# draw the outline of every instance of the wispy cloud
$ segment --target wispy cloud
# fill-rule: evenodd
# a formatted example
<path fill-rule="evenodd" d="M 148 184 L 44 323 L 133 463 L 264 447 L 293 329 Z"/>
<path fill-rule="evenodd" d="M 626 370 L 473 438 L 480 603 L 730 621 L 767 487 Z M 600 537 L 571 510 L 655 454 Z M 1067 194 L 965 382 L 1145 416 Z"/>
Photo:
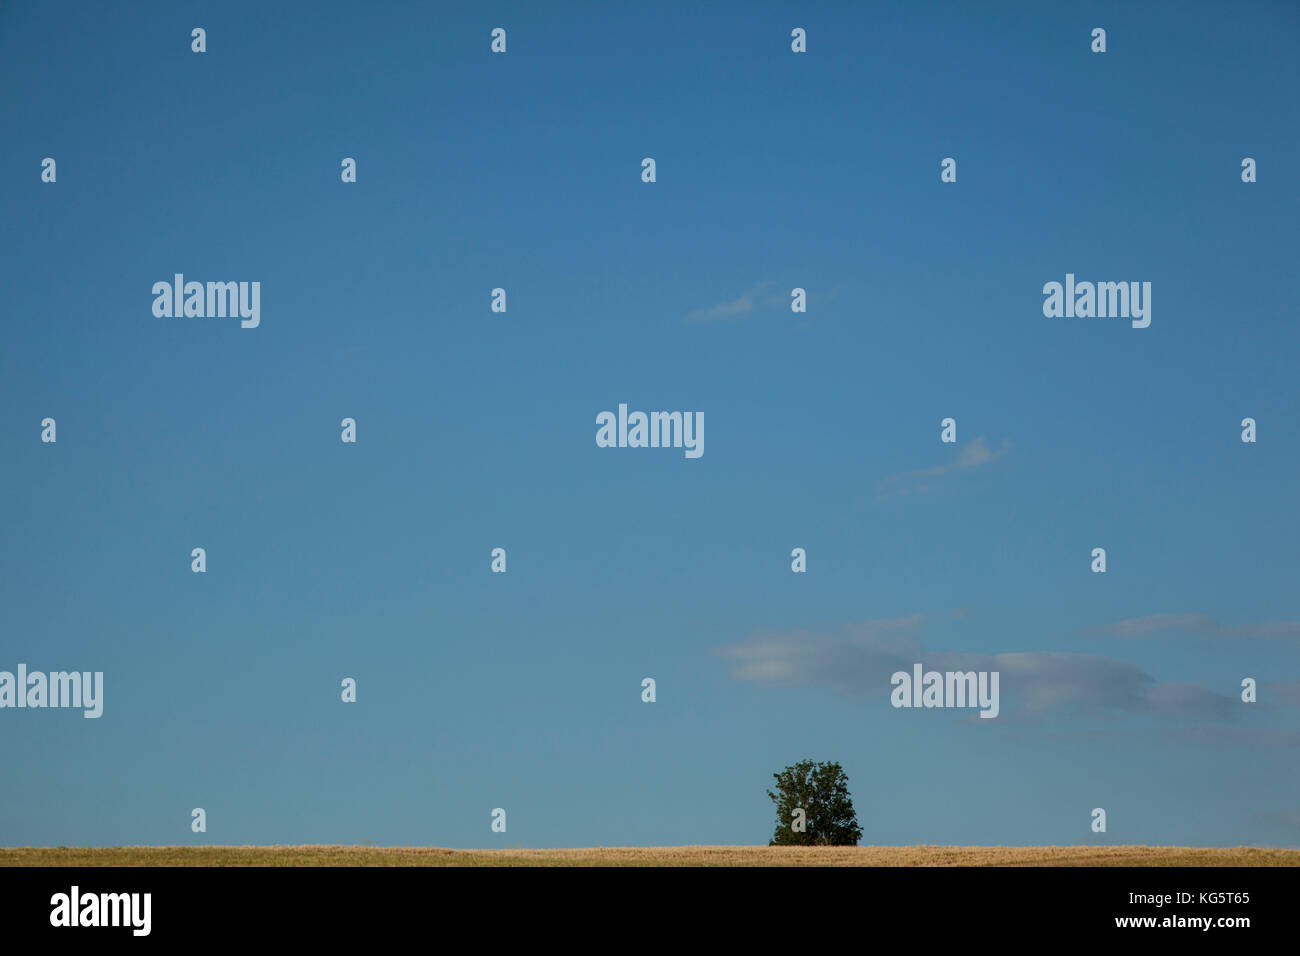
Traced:
<path fill-rule="evenodd" d="M 1121 620 L 1101 627 L 1087 629 L 1088 632 L 1100 632 L 1127 637 L 1145 637 L 1162 632 L 1177 632 L 1199 634 L 1222 638 L 1241 638 L 1300 639 L 1300 622 L 1261 622 L 1230 626 L 1225 626 L 1204 613 L 1183 613 L 1179 614 L 1159 614 Z"/>
<path fill-rule="evenodd" d="M 928 491 L 935 487 L 933 482 L 954 473 L 972 470 L 988 464 L 1006 454 L 1012 446 L 1011 440 L 1005 439 L 998 448 L 991 448 L 982 434 L 961 448 L 954 460 L 944 464 L 891 476 L 881 479 L 877 485 L 877 497 L 887 497 L 892 494 L 904 494 Z"/>
<path fill-rule="evenodd" d="M 1275 701 L 1289 706 L 1300 706 L 1300 681 L 1293 680 L 1285 681 L 1265 681 L 1260 684 L 1260 691 L 1264 700 L 1271 702 Z"/>
<path fill-rule="evenodd" d="M 1225 746 L 1235 748 L 1250 747 L 1276 749 L 1291 749 L 1300 747 L 1300 730 L 1263 729 L 1259 728 L 1232 728 L 1208 726 L 1166 729 L 1161 732 L 1168 738 L 1182 742 L 1208 746 Z"/>
<path fill-rule="evenodd" d="M 1254 816 L 1256 821 L 1271 825 L 1300 830 L 1300 810 L 1291 810 L 1257 812 Z"/>
<path fill-rule="evenodd" d="M 758 308 L 764 308 L 782 304 L 784 300 L 780 296 L 771 294 L 776 282 L 766 281 L 757 284 L 742 294 L 737 298 L 708 307 L 693 310 L 684 317 L 686 321 L 699 322 L 740 320 L 750 315 Z"/>
<path fill-rule="evenodd" d="M 928 670 L 999 671 L 1003 694 L 1019 716 L 1031 717 L 1052 712 L 1127 712 L 1169 717 L 1230 718 L 1236 714 L 1236 698 L 1220 695 L 1198 684 L 1162 683 L 1129 662 L 1093 655 L 1056 652 L 1018 652 L 991 654 L 927 651 L 916 638 L 926 618 L 915 615 L 906 618 L 869 621 L 850 626 L 837 636 L 802 631 L 760 635 L 716 649 L 717 654 L 731 662 L 732 677 L 773 687 L 820 687 L 845 695 L 886 700 L 891 690 L 890 675 L 899 670 L 909 671 L 919 661 Z"/>
<path fill-rule="evenodd" d="M 1160 614 L 1134 618 L 1124 619 L 1098 629 L 1107 633 L 1123 636 L 1141 637 L 1164 630 L 1174 630 L 1200 632 L 1210 629 L 1217 629 L 1215 622 L 1206 615 L 1197 613 L 1189 614 Z"/>

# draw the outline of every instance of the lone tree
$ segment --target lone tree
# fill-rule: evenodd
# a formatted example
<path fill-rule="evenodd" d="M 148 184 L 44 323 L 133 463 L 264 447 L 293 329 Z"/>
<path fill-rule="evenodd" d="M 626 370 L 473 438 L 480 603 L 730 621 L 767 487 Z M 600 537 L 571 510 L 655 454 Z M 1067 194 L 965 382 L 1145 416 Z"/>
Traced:
<path fill-rule="evenodd" d="M 854 809 L 846 775 L 838 763 L 804 760 L 773 775 L 776 781 L 776 793 L 768 789 L 767 794 L 776 804 L 776 831 L 769 845 L 857 845 L 862 833 Z"/>

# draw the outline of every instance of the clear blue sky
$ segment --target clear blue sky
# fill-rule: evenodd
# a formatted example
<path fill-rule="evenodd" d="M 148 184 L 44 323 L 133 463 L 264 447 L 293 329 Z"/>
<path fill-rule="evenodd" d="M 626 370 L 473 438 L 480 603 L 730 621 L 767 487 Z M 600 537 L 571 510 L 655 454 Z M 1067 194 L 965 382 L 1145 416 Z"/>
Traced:
<path fill-rule="evenodd" d="M 0 7 L 4 328 L 0 364 L 0 669 L 104 671 L 104 712 L 0 710 L 0 844 L 375 843 L 470 847 L 766 843 L 772 832 L 771 773 L 803 757 L 841 761 L 869 844 L 1300 844 L 1297 315 L 1298 7 L 1292 3 L 475 5 L 333 4 L 7 4 Z M 889 706 L 893 662 L 957 660 L 957 654 L 1001 670 L 1001 716 Z M 261 324 L 153 317 L 151 286 L 179 271 L 195 281 L 261 281 Z M 704 412 L 706 453 L 595 447 L 595 415 L 618 407 Z M 1043 283 L 1078 279 L 1152 282 L 1152 323 L 1043 317 Z M 1259 703 L 1239 701 L 1242 677 L 1260 681 Z M 508 573 L 489 573 L 491 548 L 507 548 Z M 791 548 L 807 548 L 808 573 L 791 573 Z M 1108 833 L 1089 831 L 1091 808 L 1107 809 Z M 938 440 L 945 416 L 958 420 L 957 445 Z M 488 52 L 496 26 L 509 31 L 505 56 Z M 340 182 L 341 158 L 357 159 L 358 183 Z M 1092 548 L 1107 549 L 1107 574 L 1089 572 Z M 340 442 L 341 418 L 357 419 L 357 444 Z M 1106 28 L 1108 52 L 1090 53 L 1091 28 Z M 508 313 L 488 310 L 493 287 L 507 289 Z M 958 160 L 958 182 L 939 182 L 942 158 Z M 492 808 L 508 810 L 508 832 L 490 833 Z M 207 549 L 208 572 L 191 573 L 191 548 Z M 357 704 L 339 700 L 344 676 L 358 680 Z M 793 287 L 807 289 L 808 313 L 790 312 Z M 57 444 L 40 442 L 42 418 L 57 419 Z M 191 808 L 207 810 L 207 833 L 190 832 Z M 189 51 L 193 27 L 207 29 L 207 53 Z M 808 53 L 789 51 L 795 26 L 807 29 Z M 1245 416 L 1258 421 L 1258 443 L 1239 440 Z M 1258 183 L 1240 182 L 1245 156 L 1257 159 Z M 39 180 L 45 156 L 57 159 L 57 183 Z M 640 182 L 645 156 L 657 159 L 657 183 Z M 657 703 L 640 701 L 645 676 L 657 679 Z"/>

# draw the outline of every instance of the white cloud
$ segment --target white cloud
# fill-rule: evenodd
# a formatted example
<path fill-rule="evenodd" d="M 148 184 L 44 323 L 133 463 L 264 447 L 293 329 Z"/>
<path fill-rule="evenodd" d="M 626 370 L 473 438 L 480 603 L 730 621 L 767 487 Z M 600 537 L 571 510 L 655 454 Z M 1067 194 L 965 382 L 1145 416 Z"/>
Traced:
<path fill-rule="evenodd" d="M 878 497 L 886 497 L 891 494 L 915 493 L 932 490 L 934 485 L 928 483 L 933 479 L 983 466 L 999 458 L 1008 452 L 1012 446 L 1010 440 L 1004 439 L 999 448 L 990 448 L 984 436 L 978 436 L 960 449 L 955 460 L 942 465 L 887 477 L 878 482 L 877 489 Z"/>
<path fill-rule="evenodd" d="M 1226 719 L 1236 715 L 1235 698 L 1216 693 L 1201 685 L 1182 683 L 1160 683 L 1137 666 L 1124 661 L 1094 655 L 1057 652 L 1018 652 L 991 654 L 927 651 L 915 637 L 926 618 L 917 614 L 906 618 L 862 622 L 845 628 L 842 637 L 803 631 L 760 635 L 719 648 L 715 653 L 731 662 L 734 678 L 769 686 L 825 688 L 844 695 L 888 700 L 891 675 L 898 670 L 910 671 L 915 662 L 935 671 L 968 670 L 1000 672 L 1003 697 L 1020 716 L 1029 717 L 1056 711 L 1095 711 Z"/>
<path fill-rule="evenodd" d="M 693 310 L 685 316 L 687 321 L 715 321 L 740 319 L 752 313 L 758 305 L 772 305 L 772 298 L 759 301 L 763 294 L 776 284 L 769 280 L 756 285 L 735 299 L 723 302 L 710 307 Z"/>
<path fill-rule="evenodd" d="M 1127 637 L 1145 637 L 1161 631 L 1178 631 L 1218 637 L 1233 637 L 1287 639 L 1300 638 L 1300 622 L 1261 622 L 1230 626 L 1224 626 L 1204 613 L 1183 613 L 1179 614 L 1159 614 L 1121 620 L 1092 630 Z"/>

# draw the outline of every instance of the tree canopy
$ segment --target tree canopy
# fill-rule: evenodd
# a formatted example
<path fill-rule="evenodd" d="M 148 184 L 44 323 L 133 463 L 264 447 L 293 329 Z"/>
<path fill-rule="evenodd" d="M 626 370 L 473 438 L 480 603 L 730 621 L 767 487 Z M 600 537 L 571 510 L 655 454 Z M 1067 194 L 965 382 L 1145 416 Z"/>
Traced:
<path fill-rule="evenodd" d="M 862 833 L 856 817 L 846 775 L 838 763 L 803 760 L 773 775 L 776 781 L 776 790 L 766 792 L 776 805 L 776 831 L 769 845 L 857 845 Z"/>

